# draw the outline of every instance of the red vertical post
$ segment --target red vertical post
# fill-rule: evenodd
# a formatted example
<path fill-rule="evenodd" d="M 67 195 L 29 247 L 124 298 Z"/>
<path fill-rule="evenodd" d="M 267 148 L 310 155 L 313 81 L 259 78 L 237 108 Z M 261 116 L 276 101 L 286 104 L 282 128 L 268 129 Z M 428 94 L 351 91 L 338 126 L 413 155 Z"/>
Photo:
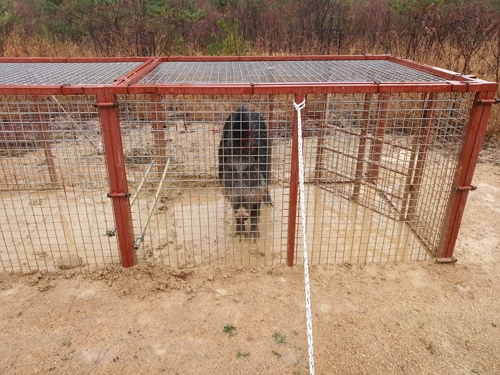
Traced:
<path fill-rule="evenodd" d="M 297 205 L 299 173 L 298 162 L 298 114 L 295 110 L 294 117 L 294 122 L 292 144 L 291 169 L 290 178 L 289 212 L 288 229 L 287 252 L 287 266 L 294 266 L 295 245 L 297 214 Z M 304 94 L 298 92 L 295 96 L 295 103 L 300 104 L 304 99 Z"/>
<path fill-rule="evenodd" d="M 375 136 L 371 148 L 370 156 L 371 154 L 371 160 L 369 169 L 368 174 L 368 178 L 369 182 L 376 183 L 379 173 L 379 168 L 381 157 L 383 139 L 385 131 L 387 112 L 389 94 L 380 94 L 378 105 L 377 116 L 377 120 L 375 132 Z"/>
<path fill-rule="evenodd" d="M 97 103 L 101 124 L 109 179 L 110 191 L 108 195 L 112 200 L 119 246 L 120 250 L 122 267 L 126 268 L 134 266 L 134 256 L 133 245 L 134 247 L 132 220 L 129 197 L 128 188 L 120 126 L 118 109 L 115 95 L 108 88 L 103 88 L 97 96 Z"/>
<path fill-rule="evenodd" d="M 495 92 L 480 92 L 476 93 L 471 110 L 466 132 L 464 143 L 460 154 L 459 163 L 459 171 L 454 184 L 450 192 L 451 196 L 447 213 L 447 222 L 445 225 L 441 243 L 441 258 L 451 258 L 453 254 L 469 191 L 467 188 L 471 186 L 473 174 L 475 169 L 485 132 L 492 105 L 491 100 L 494 96 Z M 480 102 L 483 100 L 489 100 L 488 103 Z M 462 191 L 459 187 L 465 188 Z"/>

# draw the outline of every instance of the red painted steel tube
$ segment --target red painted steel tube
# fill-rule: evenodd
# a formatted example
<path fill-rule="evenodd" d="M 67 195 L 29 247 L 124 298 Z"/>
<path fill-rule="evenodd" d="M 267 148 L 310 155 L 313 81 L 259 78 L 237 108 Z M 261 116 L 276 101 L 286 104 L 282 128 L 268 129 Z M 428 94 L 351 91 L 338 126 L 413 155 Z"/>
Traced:
<path fill-rule="evenodd" d="M 115 106 L 104 106 L 98 106 L 101 123 L 104 145 L 109 178 L 110 192 L 109 196 L 111 197 L 113 206 L 122 266 L 126 268 L 134 266 L 134 253 L 133 251 L 134 241 L 131 212 L 129 199 L 127 179 L 124 160 L 123 148 L 120 128 L 118 108 Z M 98 103 L 112 103 L 117 101 L 110 89 L 103 89 L 97 97 Z"/>
<path fill-rule="evenodd" d="M 480 101 L 484 99 L 488 100 L 494 98 L 495 91 L 477 93 L 471 110 L 464 142 L 459 160 L 460 169 L 456 178 L 454 186 L 471 186 L 472 179 L 486 129 L 489 116 L 491 110 L 492 104 L 485 104 Z M 447 218 L 448 222 L 445 225 L 443 235 L 441 242 L 441 258 L 452 258 L 457 239 L 464 210 L 468 195 L 470 190 L 458 190 L 452 189 Z"/>
<path fill-rule="evenodd" d="M 311 94 L 317 94 L 338 93 L 342 94 L 353 93 L 407 93 L 430 92 L 447 92 L 460 91 L 462 92 L 479 90 L 484 88 L 484 83 L 477 87 L 472 84 L 467 85 L 466 83 L 458 82 L 414 83 L 382 83 L 378 84 L 373 82 L 357 83 L 350 82 L 336 83 L 329 82 L 307 83 L 284 83 L 240 84 L 159 84 L 152 85 L 144 84 L 131 85 L 127 87 L 127 93 L 132 94 L 139 94 L 154 93 L 166 95 L 182 94 L 187 95 L 193 94 L 206 95 L 258 95 L 281 94 L 292 94 L 296 92 L 301 91 Z"/>
<path fill-rule="evenodd" d="M 478 99 L 478 103 L 481 104 L 498 104 L 500 103 L 500 99 L 496 98 L 492 99 Z"/>
<path fill-rule="evenodd" d="M 127 87 L 127 93 L 132 94 L 146 94 L 175 95 L 250 95 L 254 94 L 253 89 L 255 85 L 247 84 L 167 84 L 157 84 L 153 85 L 147 84 L 135 84 Z"/>
<path fill-rule="evenodd" d="M 301 83 L 233 84 L 149 84 L 115 85 L 0 85 L 0 95 L 98 95 L 104 87 L 111 89 L 114 94 L 127 94 L 196 95 L 258 95 L 281 94 L 292 94 L 299 91 L 316 94 L 338 93 L 342 94 L 353 93 L 392 93 L 453 92 L 457 91 L 464 92 L 491 91 L 496 89 L 496 83 L 477 80 L 470 83 L 453 81 L 430 83 L 382 83 L 378 84 L 373 82 L 361 83 L 346 82 L 342 83 Z"/>
<path fill-rule="evenodd" d="M 404 83 L 393 82 L 389 83 L 361 82 L 336 82 L 300 83 L 283 83 L 239 84 L 154 84 L 156 85 L 138 84 L 128 86 L 127 93 L 134 94 L 156 93 L 161 94 L 196 94 L 219 95 L 234 94 L 249 95 L 253 94 L 257 95 L 264 94 L 293 94 L 299 91 L 315 94 L 338 93 L 407 93 L 430 92 L 451 92 L 458 91 L 462 92 L 489 91 L 496 86 L 496 83 L 480 81 L 468 83 L 456 81 L 447 81 L 443 82 L 426 82 Z"/>
<path fill-rule="evenodd" d="M 99 95 L 104 89 L 111 90 L 112 94 L 127 94 L 127 86 L 98 85 L 0 85 L 0 95 Z"/>
<path fill-rule="evenodd" d="M 294 123 L 292 143 L 291 169 L 290 178 L 289 208 L 288 212 L 289 216 L 288 221 L 287 259 L 287 266 L 293 266 L 294 264 L 295 248 L 297 213 L 299 171 L 298 164 L 298 114 L 296 110 L 294 113 Z M 303 93 L 297 93 L 295 96 L 295 102 L 299 104 L 303 101 L 305 97 Z"/>
<path fill-rule="evenodd" d="M 389 61 L 414 69 L 438 76 L 447 80 L 469 81 L 472 79 L 455 72 L 443 69 L 420 63 L 407 59 L 400 58 L 393 56 L 389 57 Z"/>
<path fill-rule="evenodd" d="M 389 59 L 390 55 L 292 55 L 288 56 L 176 56 L 162 57 L 162 61 L 167 62 L 220 62 L 253 61 L 295 61 L 318 60 L 385 60 Z"/>
<path fill-rule="evenodd" d="M 130 85 L 137 82 L 150 72 L 154 70 L 157 66 L 161 64 L 161 60 L 158 58 L 154 58 L 145 62 L 124 76 L 117 79 L 114 83 L 116 85 Z"/>

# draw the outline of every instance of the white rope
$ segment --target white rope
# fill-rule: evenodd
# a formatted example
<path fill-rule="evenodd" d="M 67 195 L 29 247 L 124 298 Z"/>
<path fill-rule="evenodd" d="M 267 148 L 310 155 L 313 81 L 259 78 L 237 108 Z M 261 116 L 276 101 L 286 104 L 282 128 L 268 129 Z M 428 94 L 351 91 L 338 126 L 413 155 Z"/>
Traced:
<path fill-rule="evenodd" d="M 304 259 L 304 273 L 305 285 L 306 307 L 307 334 L 308 338 L 309 365 L 310 375 L 314 375 L 314 363 L 313 342 L 312 321 L 312 317 L 310 297 L 310 285 L 308 265 L 307 243 L 306 238 L 306 212 L 305 201 L 304 178 L 304 172 L 302 148 L 302 134 L 301 111 L 305 106 L 305 98 L 303 102 L 297 105 L 295 101 L 293 101 L 293 106 L 297 112 L 298 138 L 299 177 L 300 203 L 303 241 Z"/>

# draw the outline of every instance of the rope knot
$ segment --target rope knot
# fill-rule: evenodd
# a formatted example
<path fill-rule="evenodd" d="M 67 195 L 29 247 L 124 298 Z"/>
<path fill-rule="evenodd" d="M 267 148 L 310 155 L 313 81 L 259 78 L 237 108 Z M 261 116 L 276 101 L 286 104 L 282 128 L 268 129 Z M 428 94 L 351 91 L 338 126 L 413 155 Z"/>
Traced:
<path fill-rule="evenodd" d="M 297 104 L 294 99 L 293 104 L 293 105 L 296 111 L 299 111 L 303 109 L 304 108 L 305 108 L 306 101 L 305 99 L 299 104 Z"/>

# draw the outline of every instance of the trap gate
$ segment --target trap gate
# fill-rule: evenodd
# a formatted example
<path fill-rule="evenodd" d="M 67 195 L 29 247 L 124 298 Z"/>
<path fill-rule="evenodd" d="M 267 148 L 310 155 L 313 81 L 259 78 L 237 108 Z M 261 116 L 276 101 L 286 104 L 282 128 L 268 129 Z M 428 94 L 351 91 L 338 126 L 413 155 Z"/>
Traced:
<path fill-rule="evenodd" d="M 478 155 L 497 84 L 390 56 L 351 56 L 110 58 L 92 59 L 0 59 L 0 230 L 0 262 L 2 271 L 49 270 L 120 263 L 127 268 L 143 258 L 175 267 L 205 264 L 214 266 L 294 264 L 302 261 L 302 243 L 298 210 L 298 149 L 297 116 L 292 103 L 307 100 L 301 114 L 305 176 L 305 195 L 310 261 L 314 264 L 425 259 L 431 257 L 451 259 Z M 232 210 L 224 198 L 218 177 L 217 152 L 224 120 L 242 103 L 266 119 L 272 149 L 270 191 L 274 205 L 262 207 L 258 242 L 236 238 Z"/>

